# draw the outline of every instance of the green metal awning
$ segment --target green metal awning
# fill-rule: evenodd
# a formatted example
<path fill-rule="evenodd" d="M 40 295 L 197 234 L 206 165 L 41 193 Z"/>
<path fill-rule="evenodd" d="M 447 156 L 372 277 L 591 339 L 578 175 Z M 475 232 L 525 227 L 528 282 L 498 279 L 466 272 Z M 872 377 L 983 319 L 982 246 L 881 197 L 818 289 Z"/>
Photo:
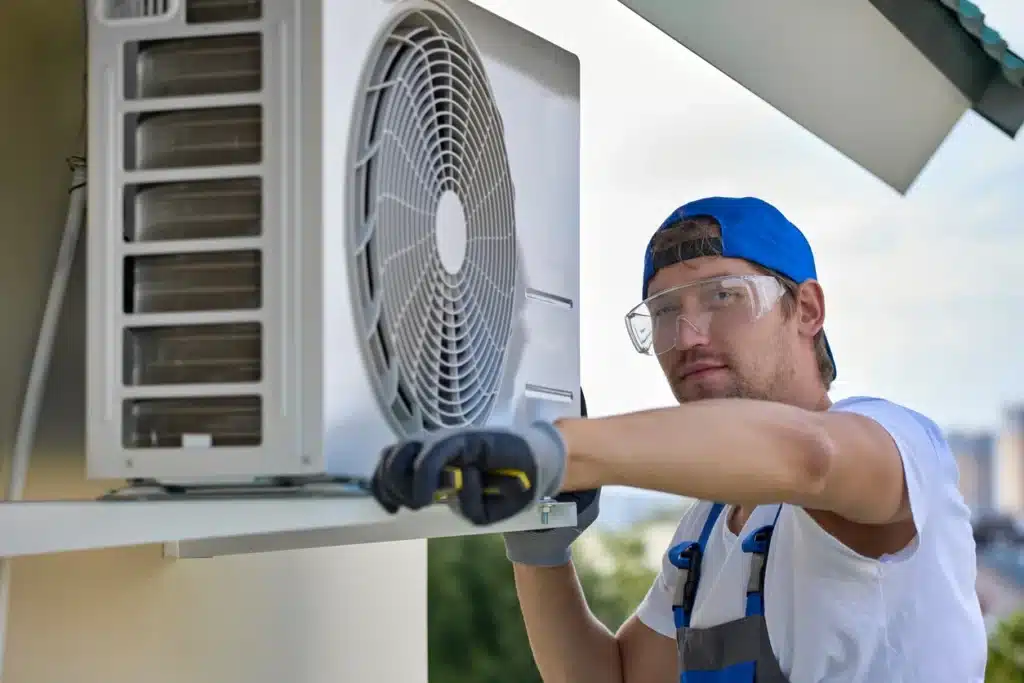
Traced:
<path fill-rule="evenodd" d="M 1024 87 L 1024 59 L 1012 52 L 1004 38 L 994 29 L 986 24 L 984 14 L 978 6 L 967 0 L 937 0 L 950 9 L 955 12 L 960 23 L 979 43 L 984 50 L 996 63 L 1007 80 L 1019 87 Z"/>
<path fill-rule="evenodd" d="M 1011 137 L 1015 137 L 1024 124 L 1024 59 L 1014 53 L 1000 33 L 987 24 L 985 14 L 978 5 L 968 0 L 871 0 L 872 4 L 910 40 L 969 100 L 974 111 Z"/>
<path fill-rule="evenodd" d="M 1005 39 L 987 23 L 979 6 L 967 0 L 875 0 L 848 2 L 818 0 L 618 0 L 663 33 L 902 194 L 909 189 L 966 111 L 973 111 L 1012 139 L 1024 125 L 1024 60 L 1010 49 Z"/>

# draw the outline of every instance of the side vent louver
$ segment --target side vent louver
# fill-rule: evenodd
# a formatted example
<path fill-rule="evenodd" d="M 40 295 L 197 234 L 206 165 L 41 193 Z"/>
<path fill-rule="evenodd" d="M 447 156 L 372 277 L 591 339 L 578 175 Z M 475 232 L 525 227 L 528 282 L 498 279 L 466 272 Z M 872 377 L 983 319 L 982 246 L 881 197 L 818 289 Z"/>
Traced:
<path fill-rule="evenodd" d="M 174 0 L 108 0 L 105 4 L 105 18 L 118 20 L 160 17 L 170 13 Z"/>
<path fill-rule="evenodd" d="M 124 165 L 129 181 L 122 188 L 122 325 L 123 444 L 125 448 L 202 448 L 258 446 L 263 438 L 264 331 L 263 326 L 263 170 L 264 128 L 261 101 L 263 86 L 263 49 L 261 32 L 237 33 L 206 35 L 126 43 L 122 89 L 127 105 L 123 119 Z M 184 7 L 186 24 L 250 21 L 262 17 L 262 4 L 255 0 L 110 0 L 107 6 L 110 19 L 157 17 Z"/>
<path fill-rule="evenodd" d="M 187 23 L 198 24 L 259 20 L 262 16 L 262 0 L 107 0 L 105 4 L 105 18 L 112 20 L 123 20 L 157 18 L 170 15 L 180 2 L 185 1 L 185 17 Z"/>

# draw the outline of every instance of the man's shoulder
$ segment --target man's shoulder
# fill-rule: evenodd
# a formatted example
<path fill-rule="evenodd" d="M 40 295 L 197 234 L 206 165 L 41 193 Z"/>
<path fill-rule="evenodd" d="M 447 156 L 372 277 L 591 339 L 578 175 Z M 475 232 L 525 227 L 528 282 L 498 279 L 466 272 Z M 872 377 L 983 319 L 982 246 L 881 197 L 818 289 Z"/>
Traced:
<path fill-rule="evenodd" d="M 832 412 L 851 412 L 884 419 L 897 419 L 909 421 L 915 423 L 928 432 L 933 433 L 941 439 L 942 431 L 935 421 L 918 411 L 907 406 L 882 397 L 863 395 L 855 395 L 838 400 L 828 409 Z"/>
<path fill-rule="evenodd" d="M 959 487 L 959 469 L 954 455 L 944 432 L 935 421 L 918 411 L 890 400 L 871 396 L 854 396 L 835 402 L 830 411 L 857 413 L 874 420 L 889 432 L 897 446 L 901 457 L 911 506 L 919 533 L 926 536 L 925 527 L 947 533 L 946 521 L 964 530 L 963 521 L 970 514 L 963 502 Z M 926 524 L 926 520 L 946 520 L 937 526 L 935 521 Z M 968 526 L 966 533 L 971 534 Z"/>
<path fill-rule="evenodd" d="M 829 408 L 830 412 L 842 412 L 855 413 L 873 419 L 886 429 L 898 444 L 905 459 L 909 455 L 926 455 L 935 459 L 936 464 L 947 469 L 955 466 L 944 431 L 935 421 L 922 413 L 905 405 L 880 397 L 859 395 L 844 398 L 836 402 Z"/>

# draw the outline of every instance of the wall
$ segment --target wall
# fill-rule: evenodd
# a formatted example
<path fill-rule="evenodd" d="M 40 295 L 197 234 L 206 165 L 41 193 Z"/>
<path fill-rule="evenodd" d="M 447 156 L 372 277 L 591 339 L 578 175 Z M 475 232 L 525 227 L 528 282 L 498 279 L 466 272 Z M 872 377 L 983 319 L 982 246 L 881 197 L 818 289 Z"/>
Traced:
<path fill-rule="evenodd" d="M 180 683 L 185 680 L 224 683 L 426 682 L 426 543 L 412 542 L 199 560 L 168 560 L 157 546 L 23 558 L 15 561 L 4 683 Z M 81 151 L 76 142 L 80 126 L 84 51 L 79 0 L 0 0 L 0 226 L 4 240 L 0 253 L 0 281 L 5 317 L 0 329 L 0 453 L 5 461 L 10 457 L 23 388 L 64 219 L 69 175 L 64 158 Z M 29 498 L 92 497 L 114 484 L 83 481 L 83 252 L 80 248 L 53 364 L 27 492 Z"/>

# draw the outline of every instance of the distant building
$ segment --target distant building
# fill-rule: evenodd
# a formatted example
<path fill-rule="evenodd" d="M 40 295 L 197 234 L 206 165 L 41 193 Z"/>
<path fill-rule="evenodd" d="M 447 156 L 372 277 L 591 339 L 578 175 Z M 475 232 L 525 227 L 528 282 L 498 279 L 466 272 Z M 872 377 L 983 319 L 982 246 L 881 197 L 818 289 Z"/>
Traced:
<path fill-rule="evenodd" d="M 996 438 L 992 433 L 984 432 L 950 431 L 946 436 L 958 466 L 960 479 L 960 489 L 965 501 L 975 514 L 991 512 L 997 508 Z"/>
<path fill-rule="evenodd" d="M 1024 523 L 1010 515 L 992 514 L 980 517 L 974 521 L 974 533 L 977 549 L 977 591 L 983 614 L 990 631 L 1002 620 L 1024 608 Z"/>
<path fill-rule="evenodd" d="M 1017 515 L 1024 514 L 1024 405 L 1014 405 L 1005 411 L 1003 424 L 998 437 L 995 449 L 996 503 L 1001 511 Z"/>

